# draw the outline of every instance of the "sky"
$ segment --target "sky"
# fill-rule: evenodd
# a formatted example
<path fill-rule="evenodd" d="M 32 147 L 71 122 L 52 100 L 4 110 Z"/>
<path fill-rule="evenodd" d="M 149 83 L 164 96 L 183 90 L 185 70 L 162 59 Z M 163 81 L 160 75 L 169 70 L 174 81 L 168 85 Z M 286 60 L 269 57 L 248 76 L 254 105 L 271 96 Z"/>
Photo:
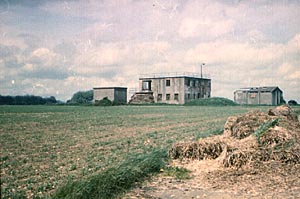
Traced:
<path fill-rule="evenodd" d="M 282 90 L 286 101 L 293 99 L 300 103 L 300 1 L 292 0 L 114 0 L 0 0 L 0 95 L 27 95 L 54 96 L 58 99 L 64 101 L 71 98 L 74 93 L 78 91 L 90 90 L 94 87 L 113 86 L 127 87 L 130 91 L 138 89 L 138 78 L 144 74 L 185 72 L 199 73 L 201 63 L 206 63 L 203 67 L 203 73 L 212 79 L 212 96 L 233 99 L 233 93 L 237 88 L 263 86 L 278 86 Z"/>

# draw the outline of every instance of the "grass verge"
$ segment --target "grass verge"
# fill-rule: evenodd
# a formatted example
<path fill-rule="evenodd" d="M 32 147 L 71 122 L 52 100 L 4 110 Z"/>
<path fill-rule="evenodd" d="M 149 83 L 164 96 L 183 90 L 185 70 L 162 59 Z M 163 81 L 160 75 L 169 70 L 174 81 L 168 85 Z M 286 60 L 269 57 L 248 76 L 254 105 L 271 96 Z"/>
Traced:
<path fill-rule="evenodd" d="M 107 199 L 114 198 L 124 193 L 131 188 L 137 183 L 141 182 L 153 174 L 159 172 L 161 168 L 165 166 L 167 159 L 167 151 L 164 149 L 157 149 L 145 154 L 132 154 L 129 156 L 122 162 L 118 165 L 111 167 L 96 175 L 92 176 L 87 179 L 78 181 L 70 181 L 56 191 L 52 197 L 54 198 L 77 199 L 89 199 L 96 198 Z"/>
<path fill-rule="evenodd" d="M 192 100 L 184 104 L 187 106 L 236 106 L 237 104 L 231 100 L 226 98 L 216 97 L 211 97 L 213 98 L 208 98 L 198 99 Z"/>

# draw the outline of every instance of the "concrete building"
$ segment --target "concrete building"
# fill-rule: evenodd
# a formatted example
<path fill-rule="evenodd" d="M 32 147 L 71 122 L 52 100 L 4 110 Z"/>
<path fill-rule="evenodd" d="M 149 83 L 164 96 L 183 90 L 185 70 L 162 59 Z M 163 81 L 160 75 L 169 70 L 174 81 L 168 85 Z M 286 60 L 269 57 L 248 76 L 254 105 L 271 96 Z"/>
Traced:
<path fill-rule="evenodd" d="M 186 74 L 164 75 L 156 75 L 143 77 L 139 78 L 139 86 L 140 92 L 137 93 L 137 95 L 152 95 L 155 103 L 160 103 L 179 104 L 183 104 L 190 100 L 202 98 L 209 98 L 211 95 L 211 80 L 207 78 L 203 78 L 197 74 L 190 74 L 184 73 Z"/>
<path fill-rule="evenodd" d="M 239 104 L 258 105 L 278 105 L 280 104 L 282 99 L 283 99 L 283 94 L 282 90 L 279 89 L 279 87 L 252 87 L 250 88 L 243 88 L 239 89 L 234 92 L 234 101 Z"/>
<path fill-rule="evenodd" d="M 96 87 L 98 88 L 93 88 L 93 92 L 94 96 L 93 102 L 98 101 L 96 100 L 101 100 L 106 97 L 110 100 L 116 103 L 121 104 L 126 104 L 127 102 L 127 88 L 123 87 Z"/>

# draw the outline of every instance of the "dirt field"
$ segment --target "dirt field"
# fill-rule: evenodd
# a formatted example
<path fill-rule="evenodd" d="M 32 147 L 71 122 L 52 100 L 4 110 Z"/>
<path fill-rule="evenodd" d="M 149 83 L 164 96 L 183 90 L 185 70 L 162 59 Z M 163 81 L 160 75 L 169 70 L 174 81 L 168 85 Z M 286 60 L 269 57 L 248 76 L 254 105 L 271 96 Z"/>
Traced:
<path fill-rule="evenodd" d="M 44 106 L 0 106 L 0 139 L 1 187 L 1 198 L 8 198 L 25 197 L 29 198 L 46 196 L 66 181 L 70 179 L 82 179 L 101 171 L 117 162 L 122 161 L 125 155 L 132 152 L 142 152 L 155 147 L 168 147 L 180 140 L 188 141 L 195 140 L 202 136 L 222 128 L 228 116 L 240 114 L 252 109 L 264 109 L 265 107 L 195 107 L 169 106 L 126 106 L 108 107 Z"/>
<path fill-rule="evenodd" d="M 239 106 L 217 107 L 149 106 L 92 107 L 52 106 L 0 106 L 0 113 L 1 159 L 1 198 L 30 198 L 47 196 L 68 180 L 82 179 L 101 171 L 114 164 L 123 160 L 127 153 L 136 152 L 142 153 L 152 148 L 161 147 L 170 148 L 174 143 L 196 141 L 200 138 L 221 131 L 228 117 L 243 114 L 251 110 L 266 110 L 270 107 L 243 107 Z M 146 192 L 148 196 L 181 198 L 180 194 L 189 194 L 201 197 L 202 190 L 207 197 L 211 194 L 219 194 L 219 189 L 229 194 L 235 194 L 232 190 L 238 192 L 234 196 L 238 196 L 240 192 L 250 191 L 251 185 L 249 190 L 235 190 L 239 187 L 237 182 L 246 175 L 239 175 L 227 182 L 227 178 L 220 174 L 216 171 L 208 171 L 207 175 L 194 173 L 193 178 L 189 180 L 179 181 L 165 177 L 159 177 L 151 183 L 142 185 L 142 190 L 138 190 L 131 196 Z M 293 188 L 288 188 L 289 192 L 297 192 L 299 185 L 299 180 L 295 180 Z M 213 179 L 207 177 L 221 175 L 216 183 Z M 193 163 L 182 165 L 192 170 Z M 231 186 L 224 186 L 223 179 Z M 248 177 L 257 177 L 250 173 Z M 202 178 L 208 179 L 204 184 Z M 233 176 L 228 169 L 228 175 Z M 271 169 L 269 176 L 273 174 Z M 283 179 L 285 174 L 280 175 Z M 271 185 L 269 190 L 273 189 Z M 296 169 L 295 173 L 299 173 Z"/>

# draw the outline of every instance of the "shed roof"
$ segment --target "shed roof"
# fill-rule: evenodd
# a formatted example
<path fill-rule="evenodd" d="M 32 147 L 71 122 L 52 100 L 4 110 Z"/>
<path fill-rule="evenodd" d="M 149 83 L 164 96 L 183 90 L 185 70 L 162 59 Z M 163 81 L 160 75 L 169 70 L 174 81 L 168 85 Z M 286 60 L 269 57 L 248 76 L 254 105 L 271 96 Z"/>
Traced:
<path fill-rule="evenodd" d="M 261 91 L 266 92 L 272 92 L 276 90 L 277 88 L 281 93 L 282 91 L 279 87 L 275 86 L 270 86 L 268 87 L 253 87 L 241 88 L 235 91 L 255 91 L 259 92 L 257 91 L 263 92 Z"/>

